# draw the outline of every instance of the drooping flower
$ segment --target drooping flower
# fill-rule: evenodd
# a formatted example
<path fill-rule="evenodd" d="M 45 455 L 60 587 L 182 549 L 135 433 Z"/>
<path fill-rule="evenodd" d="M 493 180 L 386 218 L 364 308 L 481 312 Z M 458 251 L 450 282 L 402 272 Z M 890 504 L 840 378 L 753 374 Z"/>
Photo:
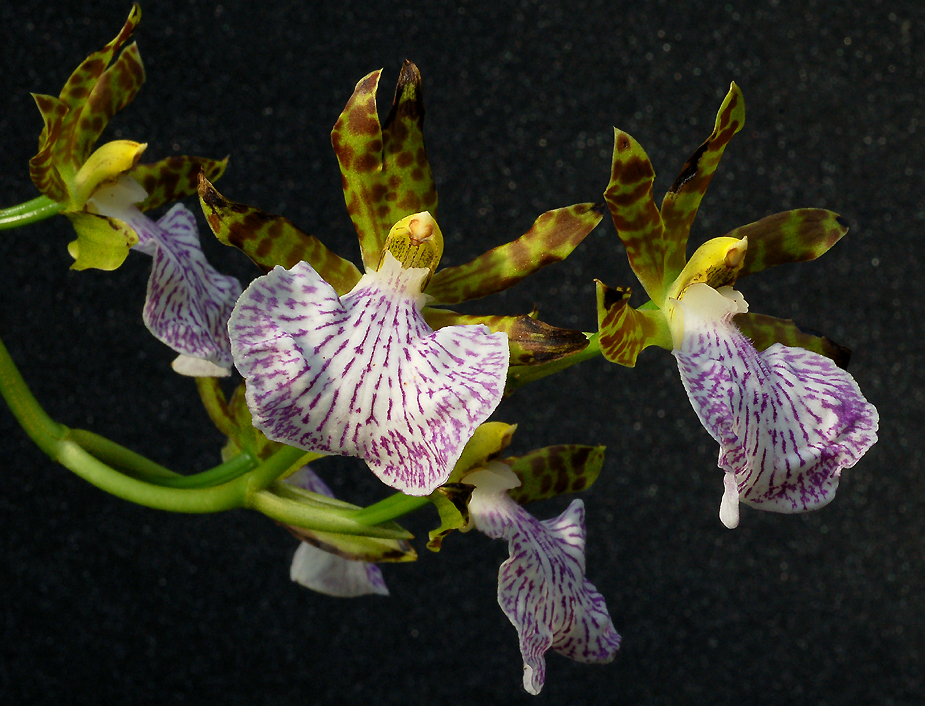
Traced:
<path fill-rule="evenodd" d="M 796 513 L 820 508 L 833 499 L 842 469 L 853 466 L 877 440 L 878 412 L 864 397 L 852 376 L 818 353 L 777 343 L 759 353 L 733 322 L 734 314 L 747 312 L 747 305 L 740 293 L 726 286 L 715 289 L 705 282 L 685 283 L 669 294 L 669 315 L 676 359 L 685 389 L 703 425 L 720 445 L 719 466 L 726 472 L 720 518 L 729 529 L 738 526 L 740 502 L 775 512 Z M 747 241 L 723 238 L 708 242 L 701 250 L 713 250 L 733 267 L 743 258 Z"/>
<path fill-rule="evenodd" d="M 132 226 L 116 218 L 96 212 L 86 206 L 100 188 L 104 188 L 122 175 L 128 175 L 140 182 L 147 193 L 141 199 L 140 207 L 143 212 L 196 192 L 198 174 L 203 171 L 213 180 L 222 174 L 226 162 L 193 157 L 179 156 L 148 164 L 137 163 L 146 145 L 126 140 L 113 141 L 92 149 L 111 118 L 134 98 L 146 78 L 137 45 L 132 43 L 119 53 L 141 20 L 141 11 L 136 3 L 120 33 L 109 43 L 86 58 L 70 76 L 58 97 L 37 94 L 33 96 L 44 120 L 44 127 L 39 139 L 39 151 L 30 161 L 30 176 L 42 194 L 60 206 L 61 212 L 69 218 L 78 237 L 69 246 L 69 252 L 75 259 L 73 269 L 94 268 L 112 270 L 120 266 L 140 237 Z"/>
<path fill-rule="evenodd" d="M 508 465 L 495 461 L 465 476 L 462 482 L 475 486 L 467 507 L 476 528 L 491 537 L 508 541 L 510 556 L 501 566 L 499 572 L 498 599 L 500 606 L 517 630 L 524 663 L 523 687 L 531 694 L 538 694 L 545 683 L 545 652 L 552 649 L 576 661 L 588 663 L 606 663 L 612 661 L 620 644 L 620 638 L 610 617 L 603 597 L 585 576 L 585 540 L 584 507 L 581 500 L 574 500 L 558 518 L 539 521 L 510 498 L 507 492 L 521 483 Z"/>
<path fill-rule="evenodd" d="M 389 595 L 381 570 L 373 563 L 345 557 L 342 550 L 325 541 L 325 533 L 303 531 L 299 534 L 302 541 L 296 551 L 291 564 L 290 575 L 292 580 L 312 590 L 335 597 L 354 597 L 370 594 Z M 334 494 L 309 466 L 305 466 L 284 481 L 290 485 L 333 498 Z"/>
<path fill-rule="evenodd" d="M 502 399 L 508 364 L 507 337 L 481 326 L 449 326 L 433 332 L 420 313 L 425 299 L 422 289 L 442 251 L 442 236 L 433 218 L 426 212 L 410 216 L 396 223 L 378 269 L 371 269 L 342 297 L 305 261 L 288 270 L 278 267 L 252 283 L 239 300 L 228 323 L 235 366 L 247 380 L 247 400 L 256 427 L 274 440 L 315 452 L 362 457 L 383 482 L 409 495 L 427 495 L 447 480 L 467 441 Z M 393 255 L 392 248 L 402 256 L 401 262 Z M 425 267 L 405 266 L 420 261 Z"/>
<path fill-rule="evenodd" d="M 144 200 L 147 192 L 133 179 L 123 174 L 116 181 L 107 183 L 98 188 L 88 202 L 88 208 L 102 215 L 123 222 L 137 234 L 138 242 L 132 248 L 153 257 L 153 265 L 147 288 L 147 295 L 143 313 L 144 322 L 153 335 L 180 354 L 173 364 L 174 369 L 181 374 L 200 377 L 229 375 L 233 364 L 227 328 L 228 318 L 243 288 L 236 278 L 218 273 L 207 261 L 202 251 L 194 214 L 181 204 L 177 204 L 156 222 L 144 215 L 135 204 Z"/>
<path fill-rule="evenodd" d="M 842 469 L 853 466 L 876 441 L 878 411 L 865 400 L 853 378 L 829 358 L 844 360 L 843 350 L 826 339 L 802 333 L 792 322 L 749 314 L 743 297 L 729 288 L 737 278 L 777 264 L 813 259 L 824 253 L 848 231 L 838 215 L 813 208 L 773 215 L 703 244 L 687 262 L 685 251 L 691 224 L 727 143 L 744 123 L 743 97 L 734 83 L 718 114 L 713 134 L 690 158 L 658 209 L 652 197 L 653 169 L 643 149 L 627 134 L 616 130 L 612 178 L 605 197 L 633 269 L 652 301 L 636 310 L 628 305 L 629 289 L 615 290 L 598 283 L 599 346 L 607 359 L 631 367 L 642 349 L 654 344 L 674 352 L 689 398 L 706 430 L 720 443 L 719 466 L 726 472 L 720 518 L 727 527 L 737 527 L 739 502 L 775 512 L 796 513 L 821 507 L 833 498 Z"/>

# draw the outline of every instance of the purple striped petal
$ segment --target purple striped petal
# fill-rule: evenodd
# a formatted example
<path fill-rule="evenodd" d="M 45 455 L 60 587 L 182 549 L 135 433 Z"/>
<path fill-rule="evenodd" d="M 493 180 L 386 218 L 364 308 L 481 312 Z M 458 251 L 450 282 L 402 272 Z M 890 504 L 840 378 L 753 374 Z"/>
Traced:
<path fill-rule="evenodd" d="M 606 663 L 613 659 L 620 644 L 620 637 L 613 625 L 603 597 L 585 576 L 585 540 L 584 507 L 581 500 L 576 500 L 557 518 L 544 521 L 537 520 L 509 497 L 506 491 L 520 484 L 510 468 L 496 461 L 484 469 L 467 475 L 463 482 L 477 486 L 468 506 L 476 528 L 493 538 L 508 540 L 510 556 L 499 568 L 498 602 L 518 632 L 524 664 L 523 686 L 530 694 L 539 694 L 545 680 L 545 652 L 550 648 L 576 661 L 588 663 Z"/>
<path fill-rule="evenodd" d="M 290 576 L 292 580 L 312 590 L 335 597 L 355 597 L 369 594 L 390 595 L 380 569 L 374 564 L 361 561 L 353 561 L 323 550 L 306 542 L 301 542 L 293 558 L 290 571 Z M 299 488 L 330 497 L 335 497 L 329 487 L 307 466 L 305 466 L 284 481 Z"/>
<path fill-rule="evenodd" d="M 491 334 L 486 326 L 453 326 L 432 331 L 419 311 L 425 299 L 419 288 L 427 269 L 406 269 L 388 252 L 379 271 L 365 274 L 351 292 L 341 298 L 305 261 L 288 270 L 279 267 L 253 282 L 240 299 L 229 322 L 234 363 L 247 380 L 247 401 L 256 426 L 271 439 L 308 450 L 363 458 L 383 482 L 410 495 L 427 495 L 447 480 L 468 439 L 501 401 L 508 367 L 508 343 L 505 333 Z"/>
<path fill-rule="evenodd" d="M 146 197 L 146 192 L 131 178 L 124 176 L 115 182 L 104 185 L 95 192 L 90 202 L 100 213 L 123 221 L 136 232 L 140 241 L 132 248 L 153 257 L 153 268 L 149 279 L 143 317 L 146 326 L 154 336 L 180 354 L 174 365 L 175 370 L 183 374 L 198 376 L 208 375 L 215 376 L 228 375 L 233 364 L 227 329 L 228 318 L 242 289 L 236 278 L 219 274 L 206 260 L 201 248 L 197 226 L 193 213 L 179 203 L 155 223 L 134 205 Z"/>
<path fill-rule="evenodd" d="M 727 472 L 720 516 L 726 526 L 732 528 L 738 525 L 738 502 L 767 510 L 785 513 L 796 513 L 820 508 L 833 499 L 842 469 L 853 466 L 877 440 L 878 412 L 864 397 L 852 376 L 819 354 L 775 344 L 760 354 L 732 323 L 732 315 L 745 309 L 741 295 L 726 288 L 717 291 L 702 283 L 690 286 L 677 306 L 683 313 L 683 335 L 674 352 L 682 380 L 702 424 L 720 444 L 719 466 Z"/>

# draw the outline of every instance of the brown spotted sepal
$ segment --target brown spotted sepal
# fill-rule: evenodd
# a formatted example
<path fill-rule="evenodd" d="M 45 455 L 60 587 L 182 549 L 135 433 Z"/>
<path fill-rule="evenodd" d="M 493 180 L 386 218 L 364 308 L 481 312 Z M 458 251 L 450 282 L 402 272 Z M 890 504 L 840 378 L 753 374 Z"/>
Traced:
<path fill-rule="evenodd" d="M 652 344 L 671 350 L 671 337 L 664 314 L 657 309 L 635 309 L 629 305 L 631 290 L 627 288 L 611 288 L 596 280 L 597 290 L 598 332 L 598 344 L 602 353 L 607 360 L 627 367 L 633 367 L 640 352 Z"/>
<path fill-rule="evenodd" d="M 793 321 L 755 313 L 741 313 L 736 315 L 733 320 L 737 327 L 751 342 L 754 347 L 760 352 L 765 350 L 775 343 L 780 343 L 789 347 L 797 347 L 820 354 L 832 360 L 839 368 L 847 369 L 851 354 L 850 349 L 822 335 L 803 330 Z"/>
<path fill-rule="evenodd" d="M 605 446 L 569 445 L 557 445 L 535 450 L 525 455 L 505 458 L 501 462 L 508 465 L 520 481 L 520 485 L 508 491 L 511 499 L 522 505 L 532 501 L 553 497 L 564 494 L 579 492 L 591 486 L 599 477 L 603 464 Z"/>
<path fill-rule="evenodd" d="M 198 194 L 200 173 L 209 181 L 213 182 L 223 175 L 229 159 L 218 160 L 184 155 L 165 158 L 153 163 L 137 164 L 129 171 L 129 175 L 142 186 L 149 196 L 138 207 L 143 212 L 157 208 L 172 201 Z"/>
<path fill-rule="evenodd" d="M 758 221 L 735 229 L 726 235 L 735 239 L 748 238 L 748 247 L 742 268 L 738 274 L 738 278 L 781 264 L 801 262 L 814 259 L 822 255 L 843 237 L 848 232 L 848 225 L 838 214 L 822 209 L 797 209 L 768 216 Z"/>
<path fill-rule="evenodd" d="M 391 109 L 383 124 L 379 120 L 376 97 L 381 71 L 372 72 L 359 82 L 331 133 L 332 144 L 340 166 L 346 205 L 359 237 L 363 263 L 367 269 L 375 269 L 379 264 L 382 247 L 392 226 L 403 217 L 427 210 L 436 218 L 437 196 L 432 174 L 425 151 L 422 131 L 424 116 L 420 73 L 412 62 L 404 61 Z"/>
<path fill-rule="evenodd" d="M 540 269 L 567 257 L 599 223 L 602 218 L 603 204 L 583 203 L 546 212 L 538 217 L 528 232 L 515 240 L 490 250 L 466 264 L 444 268 L 435 274 L 425 291 L 436 304 L 452 305 L 482 297 L 505 290 Z"/>
<path fill-rule="evenodd" d="M 652 300 L 661 307 L 664 303 L 667 287 L 684 268 L 688 235 L 701 200 L 730 139 L 744 125 L 744 102 L 737 86 L 733 83 L 718 113 L 713 133 L 690 157 L 664 199 L 660 213 L 653 197 L 654 170 L 648 157 L 637 141 L 623 131 L 616 129 L 611 178 L 604 196 L 617 231 L 626 249 L 631 266 Z"/>
<path fill-rule="evenodd" d="M 360 279 L 361 274 L 355 265 L 332 252 L 316 238 L 301 231 L 286 218 L 267 213 L 258 209 L 225 199 L 214 187 L 204 175 L 200 173 L 198 190 L 201 208 L 212 231 L 222 243 L 240 249 L 264 271 L 268 272 L 278 265 L 288 270 L 300 261 L 308 262 L 335 290 L 340 296 L 349 292 Z"/>

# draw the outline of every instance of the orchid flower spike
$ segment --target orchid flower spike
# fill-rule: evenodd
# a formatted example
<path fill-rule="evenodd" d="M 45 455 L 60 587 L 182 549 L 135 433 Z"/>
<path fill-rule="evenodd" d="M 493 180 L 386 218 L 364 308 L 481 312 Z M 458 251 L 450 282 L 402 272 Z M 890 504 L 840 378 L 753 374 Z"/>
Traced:
<path fill-rule="evenodd" d="M 324 533 L 313 533 L 309 538 L 308 531 L 303 531 L 304 537 L 293 558 L 289 575 L 293 581 L 312 590 L 335 597 L 355 597 L 368 594 L 389 595 L 381 570 L 373 563 L 347 558 L 336 552 L 334 548 L 324 542 Z M 285 483 L 315 493 L 334 498 L 334 493 L 307 464 L 286 479 Z"/>
<path fill-rule="evenodd" d="M 726 285 L 732 283 L 746 253 L 747 239 L 719 238 L 706 242 L 696 253 L 669 290 L 667 308 L 675 355 L 685 389 L 700 420 L 720 446 L 719 465 L 725 472 L 720 518 L 726 527 L 735 528 L 739 521 L 739 502 L 775 512 L 798 513 L 823 507 L 834 497 L 842 469 L 853 466 L 877 440 L 878 412 L 864 397 L 852 376 L 823 355 L 777 343 L 759 353 L 733 322 L 733 315 L 748 311 L 743 295 Z"/>
<path fill-rule="evenodd" d="M 463 477 L 463 482 L 475 486 L 468 507 L 475 528 L 491 537 L 508 541 L 510 556 L 501 566 L 499 572 L 498 599 L 500 606 L 517 630 L 524 663 L 523 687 L 531 694 L 538 694 L 545 683 L 545 654 L 550 648 L 576 661 L 587 663 L 606 663 L 613 660 L 621 639 L 612 622 L 603 597 L 585 576 L 585 531 L 583 502 L 576 498 L 558 518 L 544 521 L 537 520 L 509 497 L 508 491 L 521 483 L 507 464 L 496 461 Z"/>
<path fill-rule="evenodd" d="M 348 294 L 341 296 L 305 261 L 286 270 L 279 266 L 252 283 L 239 300 L 228 323 L 235 366 L 247 380 L 246 398 L 256 427 L 273 440 L 316 452 L 361 457 L 384 483 L 409 495 L 427 495 L 447 480 L 467 441 L 498 405 L 503 393 L 508 365 L 508 342 L 505 333 L 491 334 L 486 326 L 449 326 L 433 332 L 420 313 L 427 297 L 421 293 L 442 252 L 442 234 L 429 212 L 422 212 L 402 219 L 391 229 L 378 269 L 367 271 Z"/>

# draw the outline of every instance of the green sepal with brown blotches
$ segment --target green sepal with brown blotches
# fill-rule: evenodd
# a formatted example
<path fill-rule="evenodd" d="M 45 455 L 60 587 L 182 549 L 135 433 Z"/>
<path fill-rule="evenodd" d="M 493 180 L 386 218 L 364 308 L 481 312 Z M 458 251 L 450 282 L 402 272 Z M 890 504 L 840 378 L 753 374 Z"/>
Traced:
<path fill-rule="evenodd" d="M 72 159 L 76 165 L 82 164 L 91 153 L 94 145 L 113 116 L 131 102 L 145 81 L 145 72 L 137 45 L 133 42 L 123 50 L 114 63 L 105 70 L 99 77 L 86 100 L 80 105 L 78 113 L 72 118 L 75 124 L 70 145 L 66 147 Z"/>
<path fill-rule="evenodd" d="M 357 561 L 373 563 L 398 563 L 415 561 L 417 557 L 416 550 L 405 540 L 388 539 L 309 530 L 285 524 L 281 524 L 296 538 L 329 553 L 351 561 Z"/>
<path fill-rule="evenodd" d="M 675 181 L 664 197 L 660 211 L 665 231 L 666 248 L 665 257 L 664 281 L 666 285 L 674 280 L 684 267 L 686 247 L 690 231 L 703 197 L 715 172 L 726 146 L 733 136 L 742 129 L 745 119 L 744 99 L 738 86 L 733 82 L 717 114 L 712 134 L 688 159 Z"/>
<path fill-rule="evenodd" d="M 40 137 L 38 153 L 30 159 L 29 165 L 30 177 L 35 185 L 42 194 L 59 203 L 66 203 L 68 199 L 68 188 L 56 166 L 54 148 L 60 134 L 63 120 L 69 109 L 58 99 L 49 95 L 32 94 L 45 123 Z"/>
<path fill-rule="evenodd" d="M 749 338 L 758 351 L 763 351 L 775 343 L 781 343 L 790 347 L 799 347 L 822 355 L 830 359 L 840 368 L 847 369 L 851 353 L 850 349 L 837 343 L 826 337 L 802 330 L 794 321 L 755 313 L 735 314 L 733 321 L 742 333 Z"/>
<path fill-rule="evenodd" d="M 546 212 L 538 217 L 528 232 L 513 241 L 495 248 L 464 265 L 448 267 L 436 272 L 425 291 L 436 303 L 450 305 L 468 301 L 505 290 L 543 267 L 566 258 L 598 224 L 602 218 L 603 204 L 583 203 Z"/>
<path fill-rule="evenodd" d="M 536 365 L 550 362 L 581 352 L 588 344 L 587 336 L 582 332 L 554 327 L 536 319 L 535 311 L 528 315 L 513 316 L 467 315 L 448 310 L 426 307 L 421 311 L 427 322 L 434 330 L 453 325 L 486 325 L 493 333 L 502 332 L 508 334 L 509 346 L 510 364 L 522 366 Z"/>
<path fill-rule="evenodd" d="M 503 459 L 502 462 L 508 465 L 521 481 L 520 485 L 508 491 L 511 498 L 516 502 L 522 505 L 532 501 L 548 498 L 567 493 L 579 492 L 591 486 L 599 477 L 603 463 L 605 446 L 569 445 L 557 445 L 535 450 L 527 454 Z"/>
<path fill-rule="evenodd" d="M 124 61 L 115 63 L 99 91 L 96 89 L 112 58 L 133 33 L 141 18 L 141 8 L 135 3 L 120 33 L 101 49 L 88 56 L 69 77 L 58 98 L 66 110 L 54 135 L 47 123 L 39 139 L 39 153 L 33 158 L 38 166 L 43 161 L 43 151 L 50 149 L 54 165 L 66 184 L 72 179 L 90 152 L 96 139 L 105 127 L 110 117 L 106 112 L 116 106 L 121 107 L 131 100 L 144 78 L 136 47 Z M 41 191 L 42 174 L 37 174 L 32 177 Z M 114 90 L 115 94 L 107 96 L 106 90 Z M 71 204 L 72 209 L 83 206 Z"/>
<path fill-rule="evenodd" d="M 435 553 L 440 551 L 444 537 L 454 530 L 458 530 L 468 526 L 470 519 L 468 505 L 474 486 L 461 483 L 449 483 L 440 487 L 428 497 L 437 509 L 441 522 L 439 527 L 429 532 L 429 540 L 426 547 Z"/>
<path fill-rule="evenodd" d="M 306 261 L 341 295 L 349 292 L 362 276 L 355 265 L 332 252 L 316 238 L 301 231 L 286 218 L 267 213 L 256 208 L 233 202 L 224 198 L 200 172 L 198 189 L 201 206 L 211 230 L 222 243 L 240 249 L 266 273 L 278 265 L 288 269 L 301 261 Z"/>
<path fill-rule="evenodd" d="M 635 309 L 629 305 L 631 288 L 611 288 L 596 280 L 598 323 L 599 327 L 598 344 L 602 354 L 608 361 L 628 367 L 634 367 L 639 353 L 647 347 L 655 345 L 668 349 L 672 349 L 670 330 L 663 313 L 656 309 Z"/>
<path fill-rule="evenodd" d="M 738 274 L 738 278 L 778 265 L 812 260 L 822 255 L 843 237 L 848 232 L 848 225 L 838 214 L 822 209 L 798 209 L 772 215 L 729 232 L 727 236 L 739 239 L 748 236 L 748 246 L 742 268 Z"/>
<path fill-rule="evenodd" d="M 142 212 L 152 210 L 172 201 L 198 194 L 199 178 L 200 171 L 208 181 L 213 182 L 222 176 L 227 166 L 228 158 L 217 160 L 183 155 L 170 157 L 151 163 L 137 164 L 127 173 L 144 188 L 149 196 L 138 206 Z"/>
<path fill-rule="evenodd" d="M 669 250 L 675 249 L 665 242 L 663 222 L 653 197 L 654 170 L 648 156 L 636 140 L 623 131 L 615 129 L 611 177 L 604 196 L 618 234 L 624 246 L 632 269 L 650 297 L 657 302 L 663 302 L 666 286 L 664 282 L 665 264 Z"/>
<path fill-rule="evenodd" d="M 138 235 L 123 222 L 114 218 L 82 211 L 64 213 L 70 219 L 78 238 L 68 244 L 68 251 L 75 260 L 70 269 L 81 270 L 92 268 L 109 271 L 117 269 L 124 261 L 128 255 L 130 248 L 138 242 Z"/>
<path fill-rule="evenodd" d="M 416 66 L 410 61 L 405 61 L 400 74 L 392 106 L 384 123 L 380 124 L 375 96 L 382 70 L 370 73 L 360 81 L 332 130 L 331 140 L 341 170 L 345 202 L 359 239 L 363 262 L 367 269 L 376 269 L 384 242 L 392 225 L 406 216 L 427 210 L 436 219 L 437 195 L 423 140 L 424 111 L 421 90 L 421 76 Z"/>

